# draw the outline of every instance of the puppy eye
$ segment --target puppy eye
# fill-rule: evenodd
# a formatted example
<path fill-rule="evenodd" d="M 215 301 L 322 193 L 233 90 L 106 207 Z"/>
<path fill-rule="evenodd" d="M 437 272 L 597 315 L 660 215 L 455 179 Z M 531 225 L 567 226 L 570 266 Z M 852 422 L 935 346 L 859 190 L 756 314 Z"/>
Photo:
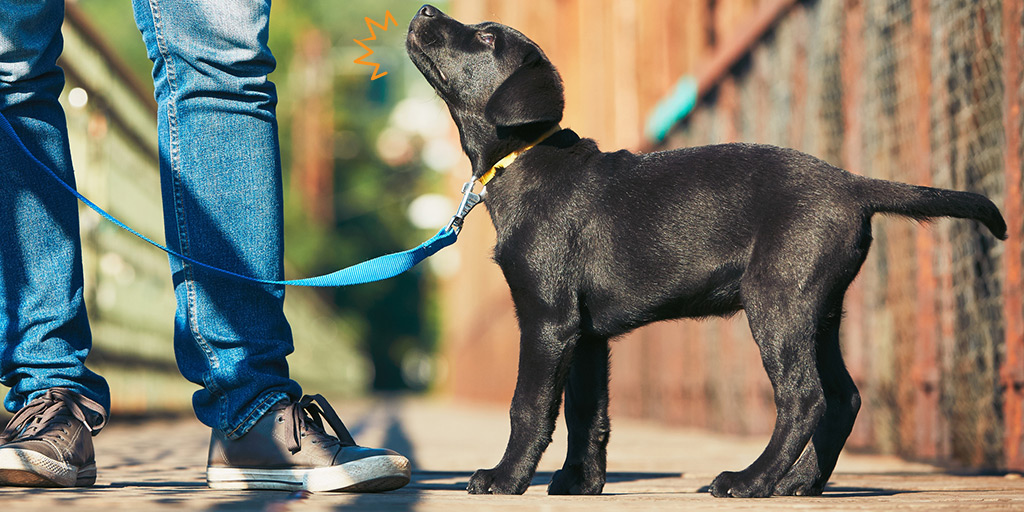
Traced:
<path fill-rule="evenodd" d="M 480 41 L 489 46 L 493 47 L 495 36 L 489 33 L 479 33 L 477 37 Z"/>

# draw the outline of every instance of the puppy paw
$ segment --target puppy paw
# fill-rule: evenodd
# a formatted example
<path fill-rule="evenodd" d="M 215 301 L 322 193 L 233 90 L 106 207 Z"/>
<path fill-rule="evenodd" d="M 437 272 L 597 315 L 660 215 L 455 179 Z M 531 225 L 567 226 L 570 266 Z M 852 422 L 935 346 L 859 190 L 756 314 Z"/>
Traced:
<path fill-rule="evenodd" d="M 588 472 L 578 465 L 573 465 L 564 467 L 560 470 L 556 471 L 552 478 L 548 488 L 548 495 L 596 495 L 602 492 L 605 481 L 604 475 L 587 475 Z"/>
<path fill-rule="evenodd" d="M 529 486 L 528 479 L 519 480 L 504 475 L 497 467 L 493 469 L 481 469 L 476 471 L 470 478 L 467 490 L 470 494 L 523 494 Z"/>
<path fill-rule="evenodd" d="M 819 482 L 820 479 L 816 472 L 812 475 L 803 475 L 796 471 L 792 471 L 776 484 L 774 489 L 773 494 L 777 496 L 818 496 L 822 494 L 824 486 L 824 482 Z"/>
<path fill-rule="evenodd" d="M 470 479 L 466 490 L 471 494 L 492 494 L 491 487 L 493 480 L 493 470 L 488 470 L 480 469 L 473 474 Z"/>
<path fill-rule="evenodd" d="M 724 472 L 718 475 L 709 486 L 709 490 L 712 495 L 716 497 L 759 498 L 767 497 L 771 496 L 774 486 L 765 484 L 762 479 L 745 471 L 740 472 Z"/>

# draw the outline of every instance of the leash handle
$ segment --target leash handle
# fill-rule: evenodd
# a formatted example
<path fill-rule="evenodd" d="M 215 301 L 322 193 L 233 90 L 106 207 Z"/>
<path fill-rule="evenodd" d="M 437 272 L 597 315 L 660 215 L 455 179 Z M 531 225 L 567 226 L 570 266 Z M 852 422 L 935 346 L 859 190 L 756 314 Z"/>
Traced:
<path fill-rule="evenodd" d="M 452 244 L 457 240 L 458 232 L 451 223 L 432 237 L 415 248 L 378 257 L 328 274 L 301 279 L 289 280 L 266 280 L 243 275 L 196 260 L 162 245 L 131 228 L 98 206 L 64 181 L 52 170 L 37 158 L 28 150 L 4 115 L 0 112 L 0 134 L 14 143 L 14 147 L 26 155 L 31 163 L 42 170 L 78 199 L 104 218 L 137 237 L 172 256 L 194 265 L 242 280 L 259 284 L 316 287 L 338 287 L 369 283 L 391 278 L 405 272 L 443 248 Z M 2 148 L 11 148 L 9 144 L 3 142 Z"/>

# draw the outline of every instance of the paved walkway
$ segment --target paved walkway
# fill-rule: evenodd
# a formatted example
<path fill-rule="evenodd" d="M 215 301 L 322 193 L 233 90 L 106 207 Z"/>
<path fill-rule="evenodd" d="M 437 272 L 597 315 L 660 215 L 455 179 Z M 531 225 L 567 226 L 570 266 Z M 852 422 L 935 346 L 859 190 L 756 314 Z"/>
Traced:
<path fill-rule="evenodd" d="M 731 437 L 700 431 L 668 428 L 650 423 L 627 420 L 615 420 L 609 450 L 609 481 L 602 497 L 548 497 L 545 493 L 547 481 L 565 454 L 564 426 L 560 426 L 530 490 L 523 496 L 469 496 L 464 489 L 473 469 L 493 466 L 500 457 L 508 434 L 507 412 L 502 408 L 476 407 L 435 400 L 393 400 L 370 403 L 334 403 L 359 441 L 366 445 L 391 447 L 411 456 L 414 468 L 412 484 L 392 493 L 365 495 L 352 494 L 215 491 L 206 488 L 203 479 L 209 431 L 192 418 L 151 420 L 135 423 L 113 421 L 96 440 L 99 469 L 97 486 L 85 489 L 28 489 L 0 488 L 1 510 L 134 510 L 173 509 L 224 511 L 348 510 L 411 511 L 506 510 L 581 510 L 797 510 L 1024 510 L 1024 480 L 1018 476 L 956 476 L 927 465 L 909 463 L 890 457 L 844 454 L 823 498 L 774 498 L 763 500 L 718 500 L 701 491 L 719 471 L 741 469 L 756 457 L 767 440 Z"/>

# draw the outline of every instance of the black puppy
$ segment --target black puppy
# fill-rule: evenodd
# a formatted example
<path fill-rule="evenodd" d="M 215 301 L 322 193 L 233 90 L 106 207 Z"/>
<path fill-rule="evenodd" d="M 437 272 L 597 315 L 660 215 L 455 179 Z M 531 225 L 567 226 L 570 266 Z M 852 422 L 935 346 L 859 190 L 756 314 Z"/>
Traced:
<path fill-rule="evenodd" d="M 862 178 L 798 151 L 763 145 L 727 144 L 644 154 L 600 152 L 594 141 L 557 127 L 565 105 L 560 77 L 539 47 L 519 32 L 494 22 L 465 26 L 427 4 L 412 20 L 406 42 L 411 58 L 450 109 L 475 178 L 488 180 L 486 204 L 497 233 L 495 257 L 510 287 L 521 330 L 519 374 L 511 409 L 511 435 L 503 458 L 494 469 L 476 471 L 469 482 L 470 493 L 524 493 L 552 436 L 563 390 L 569 437 L 568 457 L 547 488 L 550 494 L 598 494 L 604 488 L 609 422 L 607 413 L 609 339 L 654 321 L 686 317 L 728 316 L 744 309 L 774 391 L 778 417 L 771 440 L 759 458 L 743 471 L 721 473 L 709 486 L 715 496 L 754 497 L 821 494 L 853 425 L 861 400 L 840 354 L 838 334 L 844 293 L 865 260 L 871 241 L 870 219 L 875 212 L 898 214 L 918 219 L 946 216 L 978 220 L 1002 240 L 1007 229 L 997 208 L 982 195 Z"/>

